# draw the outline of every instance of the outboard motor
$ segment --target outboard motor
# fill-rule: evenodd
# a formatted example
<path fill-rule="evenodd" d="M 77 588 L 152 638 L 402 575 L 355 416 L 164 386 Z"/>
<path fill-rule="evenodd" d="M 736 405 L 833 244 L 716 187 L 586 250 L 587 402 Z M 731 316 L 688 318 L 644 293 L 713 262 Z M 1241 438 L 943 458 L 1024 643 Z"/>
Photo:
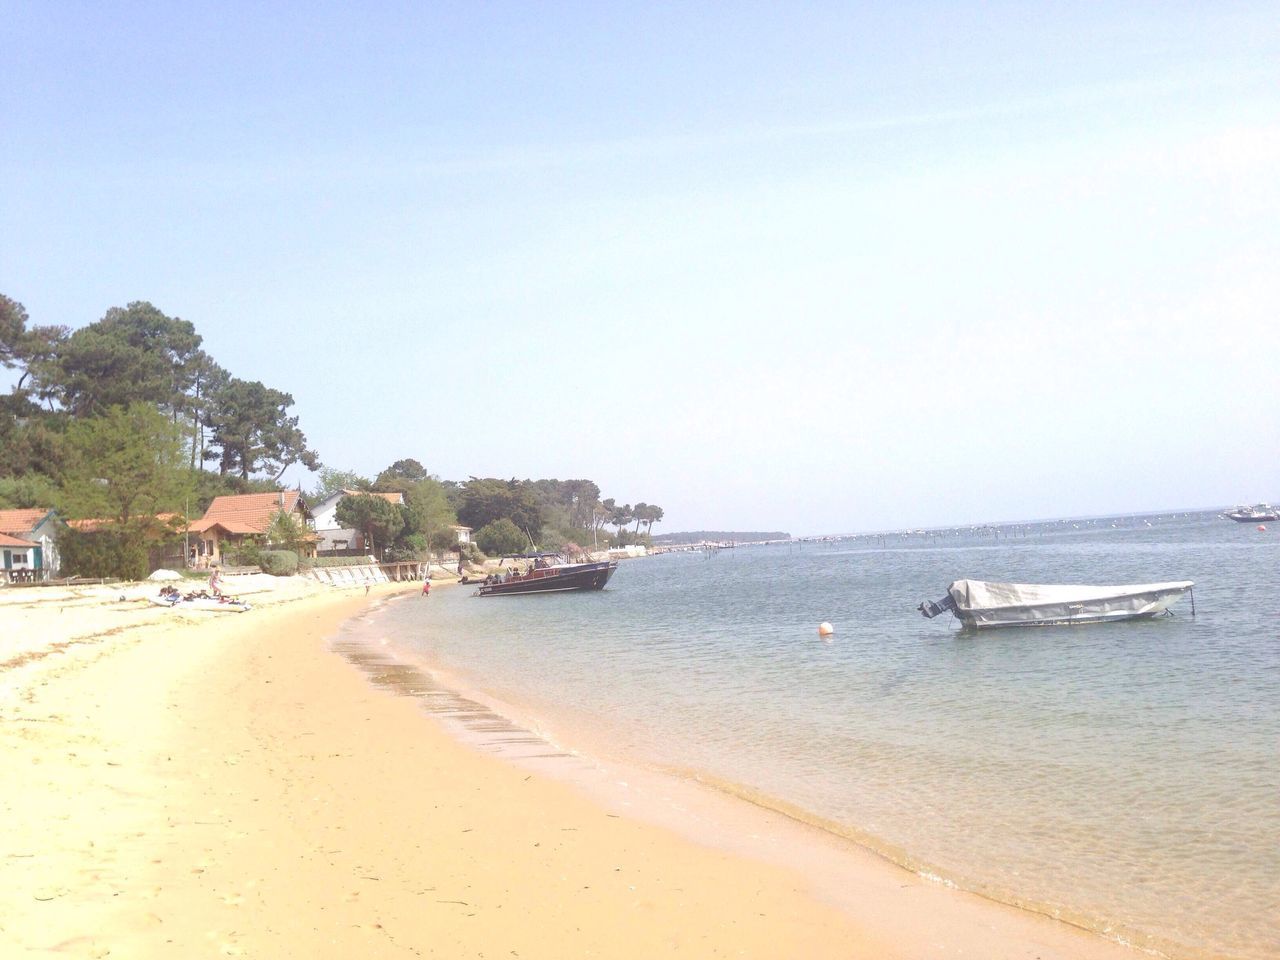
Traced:
<path fill-rule="evenodd" d="M 954 611 L 955 607 L 955 602 L 953 597 L 948 593 L 943 599 L 937 602 L 924 601 L 917 608 L 925 618 L 931 619 L 945 612 Z"/>

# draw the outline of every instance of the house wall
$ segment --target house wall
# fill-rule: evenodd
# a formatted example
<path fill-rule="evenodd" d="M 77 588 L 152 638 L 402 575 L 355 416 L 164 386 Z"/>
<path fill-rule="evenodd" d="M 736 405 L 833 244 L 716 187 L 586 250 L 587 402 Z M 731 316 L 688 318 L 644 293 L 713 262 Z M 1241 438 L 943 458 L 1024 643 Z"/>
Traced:
<path fill-rule="evenodd" d="M 56 540 L 58 529 L 55 521 L 49 520 L 34 528 L 32 538 L 40 545 L 40 557 L 36 567 L 50 573 L 60 570 L 61 563 Z"/>
<path fill-rule="evenodd" d="M 363 537 L 358 531 L 348 528 L 331 528 L 318 530 L 317 550 L 319 554 L 330 555 L 358 555 L 363 553 Z"/>
<path fill-rule="evenodd" d="M 212 563 L 222 563 L 222 550 L 221 531 L 216 528 L 212 528 L 200 534 L 202 547 L 197 547 L 197 565 L 206 567 Z"/>
<path fill-rule="evenodd" d="M 6 547 L 0 548 L 3 561 L 3 569 L 7 570 L 22 569 L 35 569 L 37 566 L 33 555 L 38 548 Z"/>
<path fill-rule="evenodd" d="M 342 499 L 342 493 L 331 496 L 313 508 L 314 526 L 317 531 L 337 529 L 342 528 L 336 519 L 336 510 L 338 502 Z"/>

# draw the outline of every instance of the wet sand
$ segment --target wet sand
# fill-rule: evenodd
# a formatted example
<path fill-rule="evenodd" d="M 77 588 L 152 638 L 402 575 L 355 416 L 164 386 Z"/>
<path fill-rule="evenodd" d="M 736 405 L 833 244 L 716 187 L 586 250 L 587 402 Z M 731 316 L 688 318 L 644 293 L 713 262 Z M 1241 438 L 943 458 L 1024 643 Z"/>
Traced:
<path fill-rule="evenodd" d="M 0 647 L 0 753 L 5 789 L 0 796 L 0 956 L 137 957 L 836 957 L 1133 958 L 1136 954 L 1051 921 L 947 890 L 867 855 L 831 847 L 797 864 L 766 852 L 787 838 L 785 817 L 762 823 L 745 803 L 699 812 L 745 837 L 738 849 L 641 818 L 605 797 L 484 753 L 451 737 L 416 695 L 412 677 L 378 685 L 328 647 L 342 622 L 403 585 L 348 592 L 309 592 L 289 583 L 286 594 L 266 594 L 249 614 L 181 615 L 101 594 L 22 603 L 0 591 L 0 614 L 14 639 Z"/>

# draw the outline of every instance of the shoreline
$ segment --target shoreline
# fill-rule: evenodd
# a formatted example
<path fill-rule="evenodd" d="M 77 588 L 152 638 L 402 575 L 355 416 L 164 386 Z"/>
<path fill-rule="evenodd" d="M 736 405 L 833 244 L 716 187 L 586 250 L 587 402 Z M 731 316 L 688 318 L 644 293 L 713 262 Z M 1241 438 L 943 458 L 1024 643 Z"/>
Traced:
<path fill-rule="evenodd" d="M 617 756 L 589 737 L 585 741 L 560 723 L 549 728 L 539 708 L 487 692 L 476 679 L 452 672 L 411 649 L 346 632 L 333 647 L 377 683 L 423 703 L 422 709 L 466 746 L 538 775 L 565 782 L 598 804 L 626 810 L 626 815 L 675 833 L 696 844 L 806 875 L 809 893 L 857 921 L 897 936 L 894 956 L 934 956 L 944 942 L 946 949 L 986 956 L 1021 956 L 1019 944 L 1035 944 L 1035 956 L 1105 960 L 1167 955 L 1154 947 L 1138 946 L 1045 911 L 964 888 L 907 861 L 903 863 L 867 840 L 752 789 L 690 771 L 642 763 Z"/>
<path fill-rule="evenodd" d="M 19 628 L 42 629 L 44 649 L 74 643 L 0 672 L 5 780 L 22 785 L 0 799 L 9 830 L 0 857 L 0 882 L 9 900 L 0 929 L 4 953 L 82 956 L 615 956 L 694 955 L 846 957 L 1133 957 L 1136 953 L 1053 921 L 928 883 L 875 857 L 874 870 L 851 870 L 846 850 L 827 863 L 831 876 L 806 873 L 756 852 L 727 850 L 638 816 L 636 810 L 459 743 L 413 698 L 382 690 L 330 649 L 344 622 L 370 617 L 375 604 L 411 591 L 401 584 L 382 590 L 309 593 L 241 615 L 172 618 L 172 610 L 141 617 L 105 596 L 20 610 L 0 595 L 0 608 Z M 764 848 L 790 843 L 786 833 L 764 838 Z M 915 882 L 901 890 L 884 872 Z"/>

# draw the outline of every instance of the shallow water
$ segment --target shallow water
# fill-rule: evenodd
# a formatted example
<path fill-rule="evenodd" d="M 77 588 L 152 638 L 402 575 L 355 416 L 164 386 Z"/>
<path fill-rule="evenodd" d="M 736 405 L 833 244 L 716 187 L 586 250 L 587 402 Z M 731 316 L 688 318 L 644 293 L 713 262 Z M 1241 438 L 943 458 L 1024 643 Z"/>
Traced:
<path fill-rule="evenodd" d="M 1260 958 L 1280 956 L 1280 533 L 1200 515 L 1062 522 L 681 554 L 624 562 L 604 593 L 475 599 L 466 588 L 438 591 L 425 601 L 389 605 L 379 613 L 377 630 L 408 654 L 462 677 L 474 688 L 533 711 L 564 745 L 699 775 L 753 796 L 763 794 L 918 871 L 1172 956 Z M 1195 617 L 1185 597 L 1172 617 L 1118 624 L 964 632 L 950 616 L 927 622 L 913 608 L 961 577 L 1028 582 L 1111 583 L 1195 579 Z M 830 644 L 816 637 L 821 620 L 837 628 Z"/>

